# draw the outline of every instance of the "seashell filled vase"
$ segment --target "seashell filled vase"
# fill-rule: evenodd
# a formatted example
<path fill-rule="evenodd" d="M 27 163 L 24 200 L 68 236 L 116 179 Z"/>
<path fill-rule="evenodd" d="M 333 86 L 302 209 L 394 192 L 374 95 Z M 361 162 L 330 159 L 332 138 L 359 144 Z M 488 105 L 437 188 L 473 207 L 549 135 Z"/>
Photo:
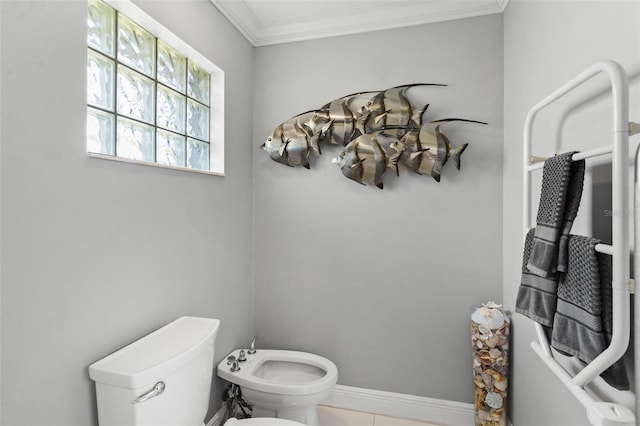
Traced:
<path fill-rule="evenodd" d="M 507 401 L 509 349 L 510 313 L 500 305 L 493 302 L 488 302 L 472 310 L 471 323 L 473 354 L 473 380 L 475 387 L 475 426 L 508 426 L 506 410 Z"/>

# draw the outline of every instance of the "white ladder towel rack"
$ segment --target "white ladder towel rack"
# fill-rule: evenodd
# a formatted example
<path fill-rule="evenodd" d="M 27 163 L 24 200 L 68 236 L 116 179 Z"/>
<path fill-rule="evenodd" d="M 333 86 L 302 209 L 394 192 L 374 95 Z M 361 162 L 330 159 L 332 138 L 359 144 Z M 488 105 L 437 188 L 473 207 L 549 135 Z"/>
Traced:
<path fill-rule="evenodd" d="M 542 157 L 532 157 L 531 150 L 534 118 L 538 112 L 600 73 L 604 73 L 609 77 L 612 89 L 613 113 L 612 144 L 595 149 L 577 153 L 572 157 L 574 161 L 612 153 L 612 246 L 600 244 L 596 246 L 596 251 L 612 255 L 612 285 L 613 333 L 609 347 L 573 377 L 555 358 L 544 330 L 540 324 L 534 322 L 538 341 L 530 343 L 532 348 L 551 370 L 581 403 L 586 407 L 589 420 L 593 426 L 616 425 L 635 426 L 635 414 L 625 406 L 601 401 L 584 387 L 623 356 L 629 344 L 630 332 L 630 299 L 631 285 L 629 268 L 630 260 L 628 208 L 629 149 L 628 140 L 631 128 L 635 129 L 636 125 L 630 125 L 628 118 L 628 80 L 625 72 L 619 64 L 613 61 L 602 61 L 591 66 L 562 86 L 531 108 L 525 120 L 524 138 L 523 203 L 523 221 L 525 234 L 531 226 L 531 172 L 543 168 Z"/>

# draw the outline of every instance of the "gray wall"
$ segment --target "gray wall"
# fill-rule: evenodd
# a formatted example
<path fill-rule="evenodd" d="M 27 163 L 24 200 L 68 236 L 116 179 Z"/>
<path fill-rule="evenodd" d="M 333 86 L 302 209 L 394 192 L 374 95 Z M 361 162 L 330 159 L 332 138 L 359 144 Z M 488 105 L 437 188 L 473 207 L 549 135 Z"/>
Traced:
<path fill-rule="evenodd" d="M 501 300 L 502 187 L 502 15 L 496 15 L 409 28 L 257 48 L 254 117 L 254 247 L 255 325 L 260 345 L 309 351 L 326 356 L 339 366 L 339 384 L 467 402 L 473 401 L 469 328 L 470 307 L 490 299 Z M 329 162 L 340 150 L 325 147 L 322 155 L 313 159 L 312 169 L 290 168 L 274 162 L 258 147 L 276 125 L 294 115 L 356 91 L 382 89 L 411 82 L 446 83 L 449 87 L 410 89 L 415 103 L 430 102 L 428 118 L 463 117 L 489 122 L 489 126 L 453 123 L 445 128 L 454 145 L 469 142 L 460 173 L 448 162 L 440 182 L 401 169 L 401 176 L 385 175 L 385 190 L 360 185 L 344 177 L 339 168 Z"/>
<path fill-rule="evenodd" d="M 640 24 L 640 2 L 540 2 L 512 0 L 504 15 L 504 97 L 505 127 L 504 142 L 504 301 L 510 308 L 514 308 L 519 281 L 522 250 L 522 135 L 526 114 L 532 106 L 591 64 L 604 59 L 612 59 L 621 63 L 631 77 L 631 100 L 630 119 L 637 121 L 640 114 Z M 517 313 L 513 319 L 512 411 L 511 416 L 514 425 L 578 426 L 587 424 L 586 411 L 545 366 L 528 345 L 535 337 L 532 322 Z M 611 143 L 611 101 L 606 76 L 600 76 L 574 94 L 539 114 L 534 131 L 535 155 L 552 155 L 558 147 L 564 151 L 572 149 L 584 150 Z M 610 220 L 604 212 L 610 208 L 610 175 L 609 160 L 590 160 L 585 181 L 585 193 L 573 232 L 610 240 Z M 631 394 L 613 392 L 610 398 L 627 403 L 634 401 Z M 534 186 L 534 219 L 538 191 Z M 533 179 L 538 182 L 541 175 L 535 174 Z"/>
<path fill-rule="evenodd" d="M 250 339 L 253 327 L 251 277 L 251 158 L 253 151 L 251 137 L 253 48 L 219 13 L 208 0 L 172 2 L 135 1 L 142 8 L 226 71 L 226 177 L 186 173 L 88 158 L 85 153 L 86 75 L 86 1 L 1 1 L 1 92 L 2 292 L 1 321 L 2 343 L 2 425 L 96 425 L 94 387 L 88 376 L 87 365 L 181 315 L 207 316 L 222 319 L 215 358 L 220 359 L 229 351 Z"/>

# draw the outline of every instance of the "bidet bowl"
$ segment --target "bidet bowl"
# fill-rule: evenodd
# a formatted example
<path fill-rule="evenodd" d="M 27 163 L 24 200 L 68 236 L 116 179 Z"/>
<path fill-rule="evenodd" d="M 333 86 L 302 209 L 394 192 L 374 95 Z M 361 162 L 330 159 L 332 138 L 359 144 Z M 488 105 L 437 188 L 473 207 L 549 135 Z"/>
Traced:
<path fill-rule="evenodd" d="M 217 371 L 218 376 L 228 381 L 253 390 L 269 393 L 275 393 L 285 395 L 304 395 L 320 393 L 333 388 L 337 382 L 338 376 L 337 368 L 334 363 L 323 357 L 305 352 L 278 350 L 258 350 L 256 354 L 247 355 L 247 361 L 239 363 L 240 370 L 236 372 L 231 372 L 231 368 L 226 359 L 222 360 L 218 366 Z M 239 354 L 239 349 L 230 354 L 237 358 Z"/>

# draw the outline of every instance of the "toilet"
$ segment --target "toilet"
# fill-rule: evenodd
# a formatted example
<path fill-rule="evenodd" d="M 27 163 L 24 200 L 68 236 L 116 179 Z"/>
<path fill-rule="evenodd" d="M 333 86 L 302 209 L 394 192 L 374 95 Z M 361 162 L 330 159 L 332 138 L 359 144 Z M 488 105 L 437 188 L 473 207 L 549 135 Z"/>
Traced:
<path fill-rule="evenodd" d="M 239 385 L 244 399 L 253 406 L 253 417 L 274 417 L 292 420 L 311 426 L 318 426 L 317 404 L 329 396 L 337 382 L 338 372 L 334 363 L 327 359 L 317 355 L 303 352 L 280 350 L 259 350 L 255 351 L 242 349 L 234 351 L 218 364 L 217 371 L 218 376 L 232 383 Z"/>
<path fill-rule="evenodd" d="M 214 346 L 220 322 L 216 319 L 192 317 L 182 317 L 90 365 L 89 376 L 95 383 L 99 426 L 203 426 L 209 405 L 211 383 L 213 372 Z M 267 419 L 253 418 L 243 420 L 229 419 L 224 426 L 305 426 L 299 423 L 280 419 Z"/>

